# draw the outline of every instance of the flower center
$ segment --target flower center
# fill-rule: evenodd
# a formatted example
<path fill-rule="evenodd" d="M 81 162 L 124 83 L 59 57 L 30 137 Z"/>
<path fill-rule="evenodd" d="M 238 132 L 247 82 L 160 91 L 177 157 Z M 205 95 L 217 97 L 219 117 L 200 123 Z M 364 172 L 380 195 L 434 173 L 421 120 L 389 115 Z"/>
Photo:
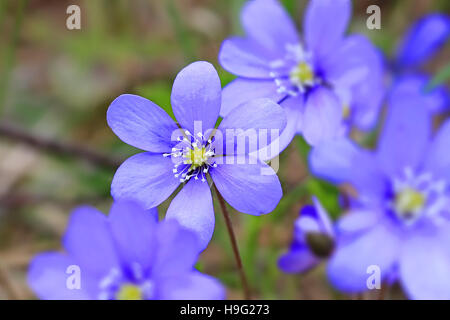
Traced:
<path fill-rule="evenodd" d="M 121 286 L 116 295 L 116 299 L 119 300 L 142 300 L 143 298 L 143 294 L 141 288 L 135 285 L 128 283 L 126 283 Z"/>
<path fill-rule="evenodd" d="M 412 225 L 416 221 L 423 218 L 430 219 L 439 219 L 443 217 L 449 212 L 450 202 L 450 196 L 448 187 L 445 180 L 437 180 L 429 173 L 416 173 L 410 168 L 405 168 L 402 175 L 394 178 L 392 188 L 392 197 L 389 205 L 391 210 L 401 221 L 407 225 Z"/>
<path fill-rule="evenodd" d="M 302 87 L 306 85 L 310 85 L 309 86 L 314 84 L 314 77 L 315 79 L 314 73 L 311 67 L 308 63 L 304 62 L 300 62 L 290 71 L 290 75 L 289 76 L 290 80 L 295 86 Z"/>
<path fill-rule="evenodd" d="M 277 86 L 277 91 L 280 93 L 285 93 L 291 96 L 296 96 L 305 93 L 308 89 L 321 82 L 321 80 L 318 76 L 314 66 L 311 52 L 308 51 L 300 44 L 288 44 L 285 49 L 286 51 L 285 56 L 280 59 L 273 60 L 270 64 L 271 70 L 270 74 Z"/>
<path fill-rule="evenodd" d="M 214 162 L 213 158 L 215 154 L 212 143 L 214 138 L 206 139 L 201 132 L 195 136 L 186 130 L 184 136 L 178 138 L 179 143 L 173 148 L 171 153 L 166 153 L 162 155 L 165 157 L 171 157 L 174 163 L 174 167 L 173 172 L 175 177 L 180 179 L 181 182 L 186 182 L 192 177 L 196 180 L 201 179 L 202 183 L 206 181 L 206 175 L 212 167 L 216 167 L 218 165 Z"/>
<path fill-rule="evenodd" d="M 196 146 L 192 148 L 194 149 L 188 149 L 184 155 L 183 153 L 183 156 L 186 160 L 185 159 L 186 163 L 190 163 L 191 164 L 191 168 L 194 169 L 200 167 L 205 163 L 206 163 L 209 157 L 206 153 L 206 149 L 207 148 L 203 147 L 200 148 Z"/>
<path fill-rule="evenodd" d="M 396 194 L 394 204 L 395 210 L 399 216 L 407 220 L 413 218 L 419 214 L 423 209 L 426 203 L 426 198 L 424 194 L 412 188 L 405 188 L 405 189 Z"/>

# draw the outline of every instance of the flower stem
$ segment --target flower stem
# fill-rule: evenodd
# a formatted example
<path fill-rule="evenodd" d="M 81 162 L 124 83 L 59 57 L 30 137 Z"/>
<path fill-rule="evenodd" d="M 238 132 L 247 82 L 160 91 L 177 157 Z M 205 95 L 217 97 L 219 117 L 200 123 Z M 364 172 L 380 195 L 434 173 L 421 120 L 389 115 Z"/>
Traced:
<path fill-rule="evenodd" d="M 241 281 L 244 293 L 244 298 L 249 301 L 251 298 L 250 290 L 243 266 L 238 247 L 236 239 L 225 201 L 215 186 L 214 186 L 216 193 L 226 224 L 227 229 L 230 239 L 233 251 Z"/>

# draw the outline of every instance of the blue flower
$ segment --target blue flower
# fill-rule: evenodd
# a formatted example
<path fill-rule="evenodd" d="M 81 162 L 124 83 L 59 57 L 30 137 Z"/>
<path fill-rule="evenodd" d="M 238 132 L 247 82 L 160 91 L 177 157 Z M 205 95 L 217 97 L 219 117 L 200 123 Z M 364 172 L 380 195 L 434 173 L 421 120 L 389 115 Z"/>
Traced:
<path fill-rule="evenodd" d="M 281 256 L 278 262 L 280 269 L 287 273 L 297 273 L 306 272 L 320 263 L 321 259 L 327 257 L 331 252 L 333 248 L 333 244 L 334 232 L 332 223 L 327 213 L 315 196 L 313 199 L 314 206 L 307 205 L 301 210 L 299 218 L 296 221 L 294 227 L 294 237 L 289 251 Z"/>
<path fill-rule="evenodd" d="M 304 19 L 304 40 L 300 39 L 293 22 L 277 0 L 255 0 L 247 2 L 243 9 L 241 19 L 247 37 L 232 37 L 223 42 L 218 59 L 224 68 L 239 77 L 224 89 L 221 115 L 225 116 L 232 110 L 250 99 L 262 97 L 267 97 L 279 102 L 286 112 L 288 121 L 286 128 L 279 140 L 281 150 L 285 148 L 297 133 L 302 133 L 308 143 L 314 145 L 325 139 L 344 134 L 351 123 L 363 129 L 371 129 L 376 121 L 383 96 L 383 66 L 381 54 L 363 35 L 344 36 L 351 14 L 351 0 L 313 0 L 309 2 Z"/>
<path fill-rule="evenodd" d="M 408 68 L 416 68 L 425 62 L 431 57 L 448 41 L 450 33 L 450 16 L 443 14 L 436 13 L 434 14 L 430 14 L 417 21 L 408 31 L 398 49 L 396 56 L 396 60 L 397 68 L 407 69 Z"/>
<path fill-rule="evenodd" d="M 157 222 L 157 213 L 155 209 L 146 212 L 139 206 L 130 202 L 115 202 L 108 217 L 93 207 L 81 207 L 75 210 L 71 216 L 63 242 L 66 253 L 52 252 L 39 254 L 31 263 L 28 275 L 28 283 L 38 297 L 42 299 L 122 299 L 129 300 L 152 299 L 223 299 L 225 295 L 224 289 L 218 281 L 211 277 L 198 272 L 194 268 L 199 252 L 198 240 L 193 233 L 181 227 L 174 221 Z"/>
<path fill-rule="evenodd" d="M 390 282 L 394 280 L 399 280 L 409 297 L 417 299 L 450 299 L 450 121 L 445 122 L 433 139 L 430 115 L 425 106 L 416 104 L 421 101 L 411 94 L 394 100 L 389 110 L 385 126 L 376 151 L 362 150 L 347 139 L 340 139 L 333 143 L 327 142 L 316 147 L 310 155 L 311 170 L 316 174 L 335 183 L 350 183 L 358 194 L 351 208 L 352 212 L 344 216 L 337 224 L 337 246 L 328 266 L 329 278 L 336 287 L 346 292 L 357 292 L 367 290 L 366 284 L 371 266 L 379 268 L 382 281 Z"/>
<path fill-rule="evenodd" d="M 420 91 L 421 95 L 416 97 L 421 100 L 421 104 L 427 107 L 433 114 L 441 112 L 449 107 L 449 97 L 447 88 L 443 85 L 439 86 L 428 92 L 426 87 L 430 81 L 430 77 L 419 71 L 421 66 L 425 63 L 448 41 L 450 34 L 450 19 L 447 15 L 441 14 L 429 14 L 418 21 L 409 29 L 398 49 L 394 62 L 394 74 L 395 78 L 390 95 L 399 95 L 403 96 Z"/>
<path fill-rule="evenodd" d="M 171 97 L 173 111 L 180 127 L 159 107 L 147 99 L 133 95 L 122 95 L 112 102 L 107 113 L 108 124 L 120 139 L 133 146 L 148 151 L 133 156 L 124 162 L 117 171 L 112 182 L 111 191 L 115 199 L 130 199 L 141 202 L 147 210 L 162 203 L 182 184 L 182 188 L 170 204 L 165 219 L 176 219 L 183 226 L 196 232 L 200 239 L 202 246 L 206 247 L 213 234 L 215 222 L 212 197 L 207 177 L 209 175 L 220 193 L 227 202 L 238 211 L 254 215 L 269 213 L 275 208 L 282 196 L 281 185 L 273 169 L 265 163 L 257 159 L 256 149 L 251 148 L 244 144 L 244 150 L 234 141 L 246 137 L 247 132 L 269 130 L 282 131 L 286 124 L 286 117 L 281 107 L 268 99 L 255 99 L 236 109 L 225 117 L 216 131 L 212 131 L 218 118 L 221 104 L 221 87 L 220 80 L 213 66 L 205 62 L 195 62 L 182 70 L 177 76 L 174 82 Z"/>

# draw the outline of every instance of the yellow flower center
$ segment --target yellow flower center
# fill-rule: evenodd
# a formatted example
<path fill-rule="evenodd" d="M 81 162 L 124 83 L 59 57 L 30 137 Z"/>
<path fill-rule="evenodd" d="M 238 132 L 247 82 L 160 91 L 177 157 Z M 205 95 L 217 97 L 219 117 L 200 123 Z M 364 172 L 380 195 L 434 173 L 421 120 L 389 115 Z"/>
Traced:
<path fill-rule="evenodd" d="M 416 213 L 420 211 L 424 207 L 426 199 L 424 195 L 418 191 L 414 189 L 410 188 L 406 188 L 397 194 L 395 198 L 395 208 L 397 212 L 402 215 L 408 215 L 412 213 Z"/>
<path fill-rule="evenodd" d="M 119 290 L 116 295 L 117 300 L 142 300 L 143 297 L 141 289 L 137 286 L 132 284 L 123 284 Z"/>
<path fill-rule="evenodd" d="M 350 116 L 350 112 L 351 112 L 349 104 L 345 103 L 343 106 L 342 111 L 342 116 L 344 120 L 349 118 Z"/>
<path fill-rule="evenodd" d="M 304 62 L 300 62 L 297 66 L 292 69 L 290 73 L 290 80 L 295 84 L 312 84 L 314 79 L 314 73 L 310 65 Z"/>
<path fill-rule="evenodd" d="M 206 153 L 206 149 L 205 147 L 199 148 L 195 146 L 193 149 L 189 149 L 184 155 L 186 163 L 192 164 L 191 165 L 191 170 L 200 167 L 208 160 L 208 156 Z"/>

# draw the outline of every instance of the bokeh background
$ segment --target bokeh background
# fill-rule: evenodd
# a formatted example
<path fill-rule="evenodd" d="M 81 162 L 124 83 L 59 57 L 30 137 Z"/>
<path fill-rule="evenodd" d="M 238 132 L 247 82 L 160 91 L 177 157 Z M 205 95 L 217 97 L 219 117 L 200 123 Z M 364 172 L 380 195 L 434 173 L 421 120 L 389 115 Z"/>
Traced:
<path fill-rule="evenodd" d="M 79 204 L 90 204 L 107 213 L 111 204 L 109 188 L 115 170 L 122 160 L 139 151 L 120 141 L 106 125 L 106 110 L 114 98 L 123 93 L 135 93 L 150 99 L 171 113 L 170 100 L 171 85 L 177 72 L 188 63 L 198 60 L 208 60 L 217 67 L 224 86 L 234 78 L 218 66 L 217 55 L 222 41 L 230 35 L 241 33 L 239 12 L 244 0 L 69 0 L 0 0 L 0 299 L 34 299 L 25 281 L 29 260 L 38 252 L 59 249 L 70 211 Z M 281 156 L 279 176 L 284 190 L 284 196 L 274 213 L 258 217 L 231 212 L 245 268 L 255 297 L 263 299 L 324 299 L 373 298 L 369 296 L 348 297 L 333 290 L 327 282 L 323 265 L 305 275 L 285 275 L 277 267 L 277 259 L 290 243 L 294 221 L 300 208 L 316 194 L 335 219 L 343 210 L 346 203 L 338 199 L 338 189 L 308 175 L 306 160 L 308 147 L 299 136 Z M 450 12 L 450 2 L 446 0 L 354 0 L 353 17 L 350 32 L 365 33 L 389 58 L 409 25 L 421 16 L 434 11 Z M 242 298 L 240 285 L 222 215 L 216 209 L 216 227 L 213 241 L 200 258 L 197 268 L 220 279 L 228 287 L 228 298 Z M 380 5 L 382 15 L 382 30 L 366 29 L 366 8 L 372 4 Z M 81 7 L 81 30 L 67 30 L 66 25 L 66 9 L 72 3 Z M 300 27 L 306 0 L 284 0 L 283 3 Z M 449 51 L 448 45 L 426 67 L 433 75 L 448 63 Z M 355 138 L 369 145 L 376 139 L 376 132 L 368 135 L 354 133 Z M 403 298 L 399 290 L 392 290 L 389 298 Z M 159 207 L 160 216 L 164 215 L 170 199 Z"/>

